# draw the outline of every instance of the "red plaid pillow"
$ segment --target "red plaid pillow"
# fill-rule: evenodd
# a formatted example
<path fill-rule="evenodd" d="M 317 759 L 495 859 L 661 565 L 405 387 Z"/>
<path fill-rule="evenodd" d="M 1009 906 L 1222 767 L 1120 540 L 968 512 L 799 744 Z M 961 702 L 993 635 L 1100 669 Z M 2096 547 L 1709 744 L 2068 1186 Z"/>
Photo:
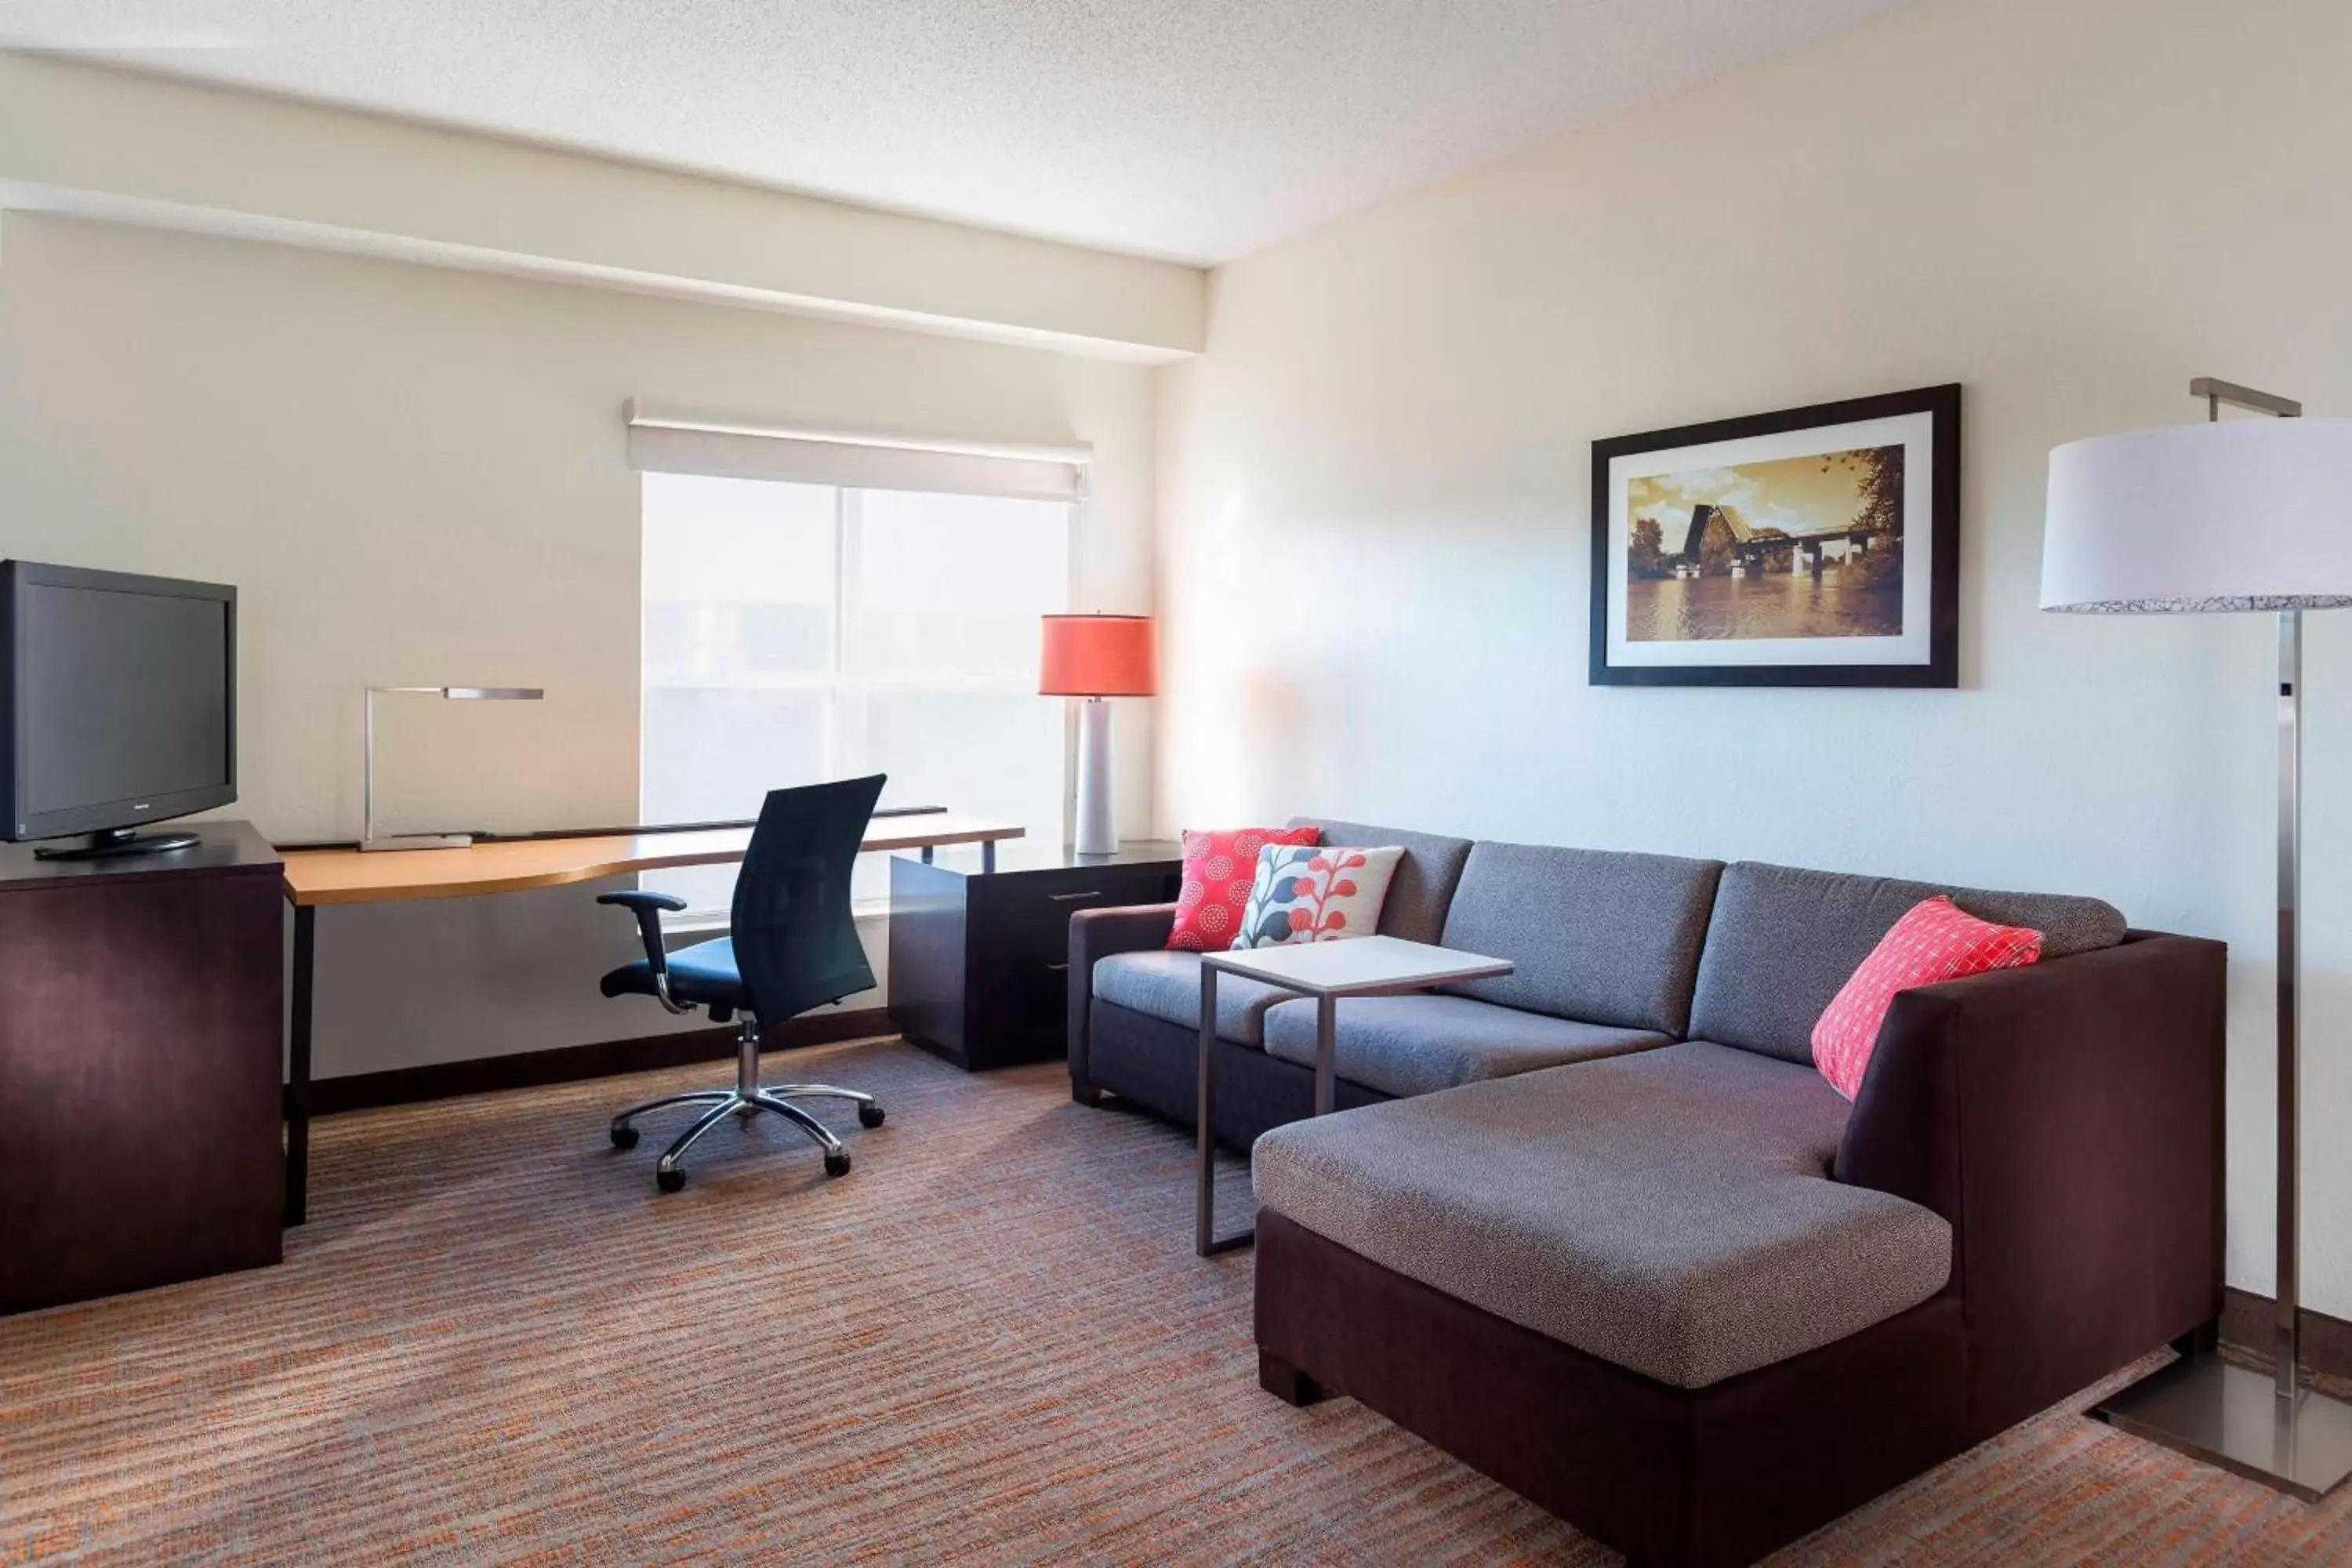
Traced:
<path fill-rule="evenodd" d="M 1168 949 L 1197 952 L 1227 950 L 1240 932 L 1260 850 L 1265 844 L 1314 846 L 1320 841 L 1319 828 L 1308 826 L 1295 828 L 1248 828 L 1219 832 L 1184 831 L 1182 881 Z"/>
<path fill-rule="evenodd" d="M 1895 993 L 1981 973 L 2037 963 L 2043 934 L 2032 930 L 1990 924 L 1960 911 L 1948 897 L 1939 895 L 1921 901 L 1900 918 L 1845 984 L 1815 1025 L 1811 1041 L 1816 1068 L 1849 1100 L 1855 1098 L 1864 1080 L 1883 1023 Z"/>

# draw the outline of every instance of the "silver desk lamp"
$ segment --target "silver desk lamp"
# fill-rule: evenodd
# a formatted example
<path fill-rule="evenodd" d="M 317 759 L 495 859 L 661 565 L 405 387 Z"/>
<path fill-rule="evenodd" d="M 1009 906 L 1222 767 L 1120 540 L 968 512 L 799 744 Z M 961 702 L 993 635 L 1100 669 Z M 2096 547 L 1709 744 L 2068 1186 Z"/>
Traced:
<path fill-rule="evenodd" d="M 2274 612 L 2278 615 L 2277 1048 L 2277 1284 L 2272 1375 L 2232 1365 L 2210 1353 L 2184 1357 L 2110 1397 L 2091 1413 L 2114 1426 L 2313 1502 L 2352 1475 L 2352 1405 L 2303 1386 L 2299 1375 L 2299 1023 L 2297 1011 L 2302 611 L 2352 605 L 2352 420 L 2302 419 L 2299 403 L 2208 377 L 2189 388 L 2207 402 L 2210 421 L 2077 441 L 2053 450 L 2050 463 L 2042 596 L 2042 609 L 2112 613 Z M 2221 423 L 2222 404 L 2281 418 Z"/>
<path fill-rule="evenodd" d="M 543 689 L 508 687 L 444 687 L 394 686 L 365 688 L 363 705 L 363 825 L 360 849 L 366 850 L 463 847 L 473 843 L 470 834 L 378 836 L 373 805 L 374 728 L 376 699 L 381 695 L 424 695 L 456 700 L 541 700 Z"/>

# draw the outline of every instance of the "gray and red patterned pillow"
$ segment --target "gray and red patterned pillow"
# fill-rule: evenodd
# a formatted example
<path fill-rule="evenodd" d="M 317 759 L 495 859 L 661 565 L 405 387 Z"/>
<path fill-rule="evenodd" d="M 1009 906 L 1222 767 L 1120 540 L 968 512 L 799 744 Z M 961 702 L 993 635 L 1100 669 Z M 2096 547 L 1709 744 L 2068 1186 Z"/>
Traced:
<path fill-rule="evenodd" d="M 1814 1064 L 1835 1089 L 1851 1101 L 1859 1092 L 1891 1001 L 1898 992 L 1990 971 L 2037 963 L 2044 937 L 2035 930 L 1987 923 L 1958 910 L 1948 896 L 1938 895 L 1924 900 L 1904 914 L 1855 971 L 1815 1024 L 1811 1041 Z"/>
<path fill-rule="evenodd" d="M 1386 892 L 1402 854 L 1402 847 L 1297 847 L 1271 845 L 1261 850 L 1241 930 L 1231 945 L 1236 949 L 1333 941 L 1375 934 Z"/>
<path fill-rule="evenodd" d="M 1182 834 L 1183 858 L 1182 880 L 1168 948 L 1174 951 L 1225 951 L 1242 931 L 1244 910 L 1255 874 L 1260 851 L 1265 845 L 1316 845 L 1320 839 L 1319 828 L 1304 826 L 1294 828 L 1246 828 L 1213 832 L 1186 831 Z"/>

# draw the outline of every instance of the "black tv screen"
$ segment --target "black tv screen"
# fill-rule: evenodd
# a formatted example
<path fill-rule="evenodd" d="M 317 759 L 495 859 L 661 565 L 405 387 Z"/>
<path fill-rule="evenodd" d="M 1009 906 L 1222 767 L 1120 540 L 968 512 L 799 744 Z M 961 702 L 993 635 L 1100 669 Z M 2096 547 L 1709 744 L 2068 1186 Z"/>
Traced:
<path fill-rule="evenodd" d="M 227 804 L 235 799 L 235 589 L 220 585 L 13 562 L 0 563 L 0 598 L 6 618 L 5 725 L 8 838 L 18 840 L 114 830 Z"/>

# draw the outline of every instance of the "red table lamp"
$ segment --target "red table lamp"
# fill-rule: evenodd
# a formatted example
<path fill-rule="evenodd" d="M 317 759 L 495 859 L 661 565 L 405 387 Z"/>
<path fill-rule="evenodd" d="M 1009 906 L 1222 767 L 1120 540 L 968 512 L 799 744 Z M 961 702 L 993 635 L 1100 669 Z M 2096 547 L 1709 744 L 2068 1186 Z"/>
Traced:
<path fill-rule="evenodd" d="M 1150 616 L 1107 615 L 1058 615 L 1044 616 L 1039 694 L 1082 697 L 1075 852 L 1080 855 L 1108 855 L 1118 847 L 1111 810 L 1110 711 L 1107 697 L 1156 695 L 1157 668 L 1152 620 Z"/>

